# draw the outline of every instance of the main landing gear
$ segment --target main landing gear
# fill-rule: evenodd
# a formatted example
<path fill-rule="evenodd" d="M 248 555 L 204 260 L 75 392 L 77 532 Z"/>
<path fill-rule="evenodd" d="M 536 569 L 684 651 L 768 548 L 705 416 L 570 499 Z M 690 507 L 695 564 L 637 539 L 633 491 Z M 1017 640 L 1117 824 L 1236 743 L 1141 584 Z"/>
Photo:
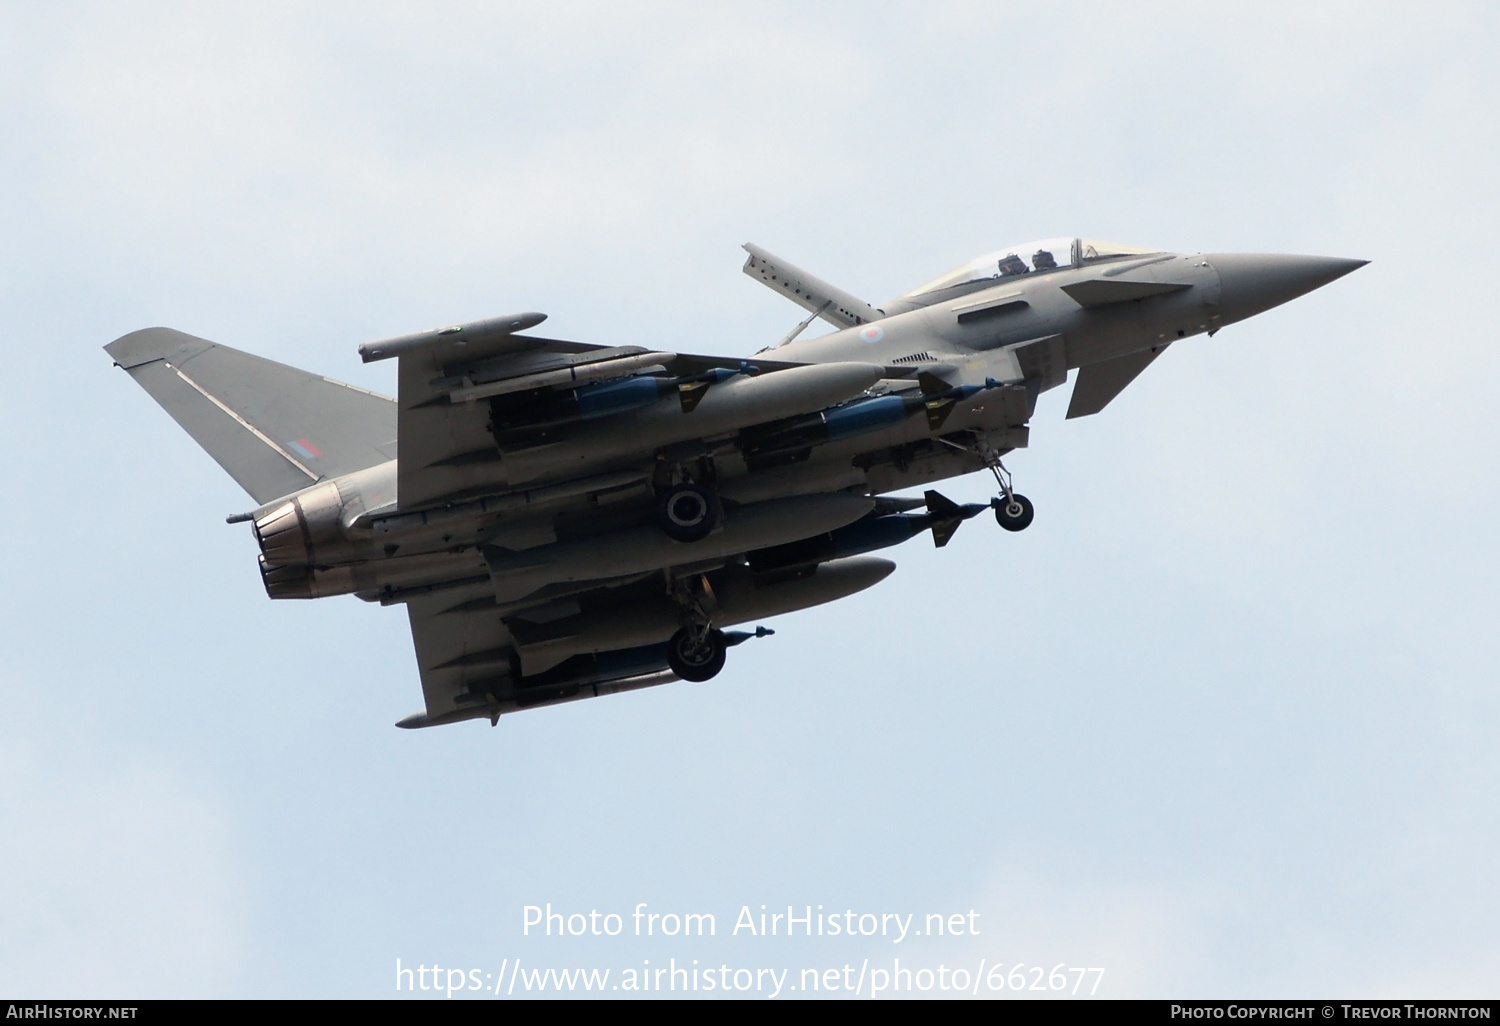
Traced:
<path fill-rule="evenodd" d="M 691 542 L 707 537 L 718 523 L 722 512 L 716 493 L 705 486 L 689 482 L 683 482 L 664 489 L 658 503 L 658 520 L 664 532 L 676 541 Z"/>
<path fill-rule="evenodd" d="M 673 540 L 690 543 L 706 538 L 719 524 L 722 518 L 722 507 L 715 488 L 716 475 L 712 454 L 703 453 L 695 455 L 684 454 L 675 459 L 665 456 L 659 457 L 652 484 L 657 498 L 657 520 L 663 532 Z"/>
<path fill-rule="evenodd" d="M 668 570 L 668 590 L 677 608 L 682 627 L 667 642 L 668 667 L 681 679 L 697 682 L 706 681 L 717 675 L 725 665 L 728 644 L 724 632 L 714 627 L 711 620 L 718 609 L 716 596 L 707 577 L 703 575 L 674 579 Z"/>
<path fill-rule="evenodd" d="M 682 679 L 695 682 L 706 681 L 714 677 L 725 667 L 727 649 L 747 640 L 774 635 L 774 631 L 758 625 L 754 632 L 740 631 L 723 631 L 715 628 L 690 624 L 676 632 L 667 644 L 669 669 Z"/>
<path fill-rule="evenodd" d="M 673 673 L 685 680 L 696 682 L 706 681 L 717 675 L 723 668 L 726 662 L 727 645 L 723 631 L 708 626 L 691 624 L 676 632 L 668 643 L 668 663 Z"/>
<path fill-rule="evenodd" d="M 682 627 L 667 641 L 667 659 L 670 670 L 682 680 L 701 682 L 714 678 L 725 666 L 727 649 L 752 638 L 771 636 L 775 632 L 759 625 L 753 633 L 742 631 L 723 631 L 713 626 L 712 617 L 718 610 L 716 598 L 706 576 L 673 579 L 668 571 L 668 591 L 678 607 Z"/>

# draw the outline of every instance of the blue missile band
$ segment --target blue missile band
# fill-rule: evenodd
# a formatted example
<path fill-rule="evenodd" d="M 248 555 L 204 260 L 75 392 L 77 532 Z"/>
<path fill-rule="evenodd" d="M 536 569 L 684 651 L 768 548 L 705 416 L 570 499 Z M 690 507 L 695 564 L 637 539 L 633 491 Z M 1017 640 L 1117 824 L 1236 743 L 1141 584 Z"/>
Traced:
<path fill-rule="evenodd" d="M 668 664 L 667 652 L 668 646 L 664 643 L 598 653 L 596 660 L 599 680 L 654 672 L 667 668 Z"/>
<path fill-rule="evenodd" d="M 823 415 L 830 440 L 862 434 L 903 423 L 908 414 L 905 401 L 899 396 L 885 396 L 861 401 L 826 411 Z"/>
<path fill-rule="evenodd" d="M 649 376 L 641 376 L 579 388 L 576 392 L 579 414 L 582 420 L 595 419 L 645 407 L 657 401 L 661 394 L 659 379 Z"/>
<path fill-rule="evenodd" d="M 925 514 L 896 514 L 867 518 L 833 531 L 831 535 L 836 557 L 855 555 L 902 543 L 931 526 L 932 516 Z"/>
<path fill-rule="evenodd" d="M 836 558 L 856 555 L 903 543 L 946 518 L 930 511 L 925 513 L 890 514 L 882 516 L 869 516 L 848 526 L 833 531 L 830 536 Z M 991 508 L 988 504 L 970 504 L 957 507 L 953 515 L 962 522 Z"/>
<path fill-rule="evenodd" d="M 690 383 L 719 384 L 735 376 L 741 372 L 722 368 L 714 368 L 701 374 L 669 380 L 647 375 L 637 376 L 615 381 L 581 387 L 576 392 L 580 420 L 590 420 L 643 408 L 652 404 L 679 384 Z"/>

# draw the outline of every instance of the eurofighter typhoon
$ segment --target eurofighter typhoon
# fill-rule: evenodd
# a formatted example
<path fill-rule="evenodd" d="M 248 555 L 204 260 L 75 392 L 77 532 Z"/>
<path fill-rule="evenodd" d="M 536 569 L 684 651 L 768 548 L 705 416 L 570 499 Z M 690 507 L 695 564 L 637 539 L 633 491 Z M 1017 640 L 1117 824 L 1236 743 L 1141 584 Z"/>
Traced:
<path fill-rule="evenodd" d="M 680 680 L 705 681 L 721 672 L 728 648 L 772 632 L 731 629 L 852 595 L 884 580 L 895 564 L 870 554 L 927 532 L 942 547 L 961 523 L 989 509 L 1005 531 L 1023 531 L 1033 520 L 1033 504 L 1013 488 L 1002 457 L 1028 444 L 1028 424 L 1040 394 L 1075 377 L 1067 417 L 1095 415 L 1175 342 L 1252 316 L 1349 274 L 1364 260 L 1245 254 L 1188 255 L 1058 237 L 1001 249 L 875 307 L 750 244 L 744 272 L 800 306 L 808 316 L 781 342 L 746 359 L 558 340 L 531 333 L 545 315 L 521 313 L 368 343 L 358 349 L 364 361 L 397 360 L 396 400 L 166 328 L 136 330 L 104 348 L 250 495 L 257 506 L 228 520 L 252 525 L 265 589 L 273 600 L 348 595 L 407 608 L 426 707 L 397 724 L 409 728 L 445 724 Z M 946 478 L 988 470 L 1000 492 L 988 505 L 954 503 L 927 486 Z M 829 335 L 797 341 L 815 317 L 835 327 Z"/>

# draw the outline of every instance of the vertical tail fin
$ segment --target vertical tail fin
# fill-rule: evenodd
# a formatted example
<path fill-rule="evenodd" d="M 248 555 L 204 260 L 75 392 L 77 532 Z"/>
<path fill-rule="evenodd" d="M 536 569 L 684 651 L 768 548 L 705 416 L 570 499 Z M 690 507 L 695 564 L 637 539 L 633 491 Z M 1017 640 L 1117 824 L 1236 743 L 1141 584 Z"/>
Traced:
<path fill-rule="evenodd" d="M 258 504 L 302 489 L 321 479 L 335 477 L 382 463 L 395 457 L 396 405 L 393 399 L 160 326 L 139 330 L 103 347 Z"/>

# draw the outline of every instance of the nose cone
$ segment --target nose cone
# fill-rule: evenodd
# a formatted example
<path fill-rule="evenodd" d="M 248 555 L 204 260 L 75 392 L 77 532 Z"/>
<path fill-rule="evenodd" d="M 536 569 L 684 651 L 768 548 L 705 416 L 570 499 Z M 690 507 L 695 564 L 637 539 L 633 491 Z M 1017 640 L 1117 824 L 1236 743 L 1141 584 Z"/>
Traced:
<path fill-rule="evenodd" d="M 1368 263 L 1364 260 L 1310 256 L 1267 254 L 1209 254 L 1204 259 L 1219 272 L 1221 287 L 1221 323 L 1226 324 L 1245 319 L 1282 304 L 1329 283 Z"/>

